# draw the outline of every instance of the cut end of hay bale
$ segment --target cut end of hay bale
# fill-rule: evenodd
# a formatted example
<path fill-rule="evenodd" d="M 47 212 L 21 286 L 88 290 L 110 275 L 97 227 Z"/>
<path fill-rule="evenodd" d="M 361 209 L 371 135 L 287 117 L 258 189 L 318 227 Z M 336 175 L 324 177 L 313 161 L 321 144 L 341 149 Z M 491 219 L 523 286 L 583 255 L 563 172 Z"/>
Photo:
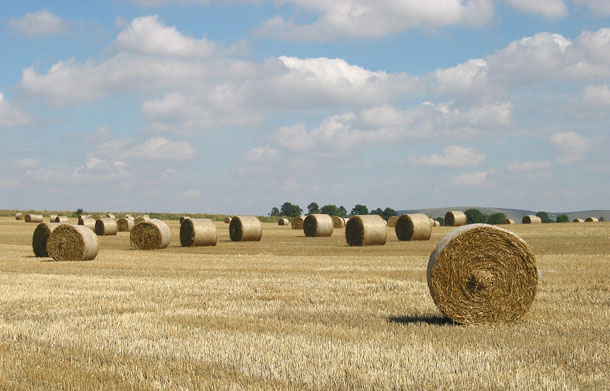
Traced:
<path fill-rule="evenodd" d="M 78 225 L 81 225 L 86 227 L 92 230 L 93 231 L 95 231 L 95 227 L 96 221 L 94 218 L 90 217 L 80 216 L 78 220 Z"/>
<path fill-rule="evenodd" d="M 582 219 L 580 218 L 577 218 L 573 219 L 573 222 L 578 223 L 582 223 L 586 222 Z"/>
<path fill-rule="evenodd" d="M 599 222 L 599 219 L 595 217 L 587 217 L 585 220 L 585 222 Z"/>
<path fill-rule="evenodd" d="M 185 220 L 190 219 L 190 216 L 181 216 L 180 219 L 180 225 L 182 225 L 183 224 Z"/>
<path fill-rule="evenodd" d="M 445 221 L 446 225 L 451 226 L 462 226 L 467 224 L 467 218 L 466 214 L 462 211 L 450 211 L 445 214 Z"/>
<path fill-rule="evenodd" d="M 133 228 L 135 225 L 135 220 L 132 218 L 122 218 L 118 220 L 117 221 L 117 228 L 119 232 L 130 232 Z"/>
<path fill-rule="evenodd" d="M 395 231 L 397 238 L 401 241 L 413 241 L 430 240 L 432 229 L 430 218 L 424 214 L 420 213 L 418 214 L 403 214 L 398 220 L 395 227 Z"/>
<path fill-rule="evenodd" d="M 229 224 L 231 222 L 232 218 L 231 217 L 227 217 L 224 219 L 224 223 L 227 224 Z"/>
<path fill-rule="evenodd" d="M 115 219 L 107 217 L 103 217 L 105 218 L 98 219 L 95 224 L 95 233 L 99 236 L 113 236 L 117 234 L 118 230 L 118 225 Z"/>
<path fill-rule="evenodd" d="M 32 239 L 32 245 L 33 251 L 36 257 L 48 257 L 47 246 L 47 242 L 51 233 L 54 229 L 61 224 L 55 223 L 45 223 L 43 222 L 38 225 L 34 231 Z"/>
<path fill-rule="evenodd" d="M 24 220 L 24 214 L 19 212 L 20 213 L 16 213 L 15 218 L 17 220 Z"/>
<path fill-rule="evenodd" d="M 57 261 L 83 261 L 95 259 L 99 251 L 99 245 L 97 237 L 93 231 L 83 226 L 64 224 L 59 224 L 51 233 L 47 242 L 47 247 L 48 255 Z"/>
<path fill-rule="evenodd" d="M 503 224 L 507 225 L 511 225 L 515 224 L 515 221 L 513 219 L 507 218 L 503 221 Z"/>
<path fill-rule="evenodd" d="M 140 250 L 146 250 L 163 249 L 168 247 L 171 239 L 171 232 L 169 226 L 163 221 L 156 219 L 150 219 L 139 223 L 134 226 L 130 233 L 130 242 L 133 248 Z"/>
<path fill-rule="evenodd" d="M 325 214 L 309 214 L 304 220 L 303 224 L 303 228 L 304 232 L 307 237 L 330 237 L 333 232 L 333 225 L 332 216 Z"/>
<path fill-rule="evenodd" d="M 533 215 L 526 215 L 528 216 L 524 216 L 522 220 L 522 224 L 542 224 L 542 220 L 540 217 Z"/>
<path fill-rule="evenodd" d="M 255 216 L 234 216 L 231 220 L 229 228 L 230 237 L 232 241 L 260 241 L 262 237 L 262 226 L 260 220 Z"/>
<path fill-rule="evenodd" d="M 375 215 L 357 215 L 350 218 L 346 224 L 345 229 L 346 241 L 349 246 L 360 246 L 385 245 L 387 237 L 386 221 L 381 216 Z"/>
<path fill-rule="evenodd" d="M 299 230 L 303 229 L 304 216 L 298 216 L 296 217 L 294 217 L 291 222 L 291 226 L 293 230 Z"/>
<path fill-rule="evenodd" d="M 528 311 L 535 296 L 538 282 L 538 274 L 535 258 L 527 244 L 516 235 L 504 229 L 485 224 L 474 224 L 455 229 L 444 236 L 430 256 L 427 272 L 427 280 L 431 295 L 439 310 L 455 322 L 463 324 L 498 323 L 508 323 L 516 321 Z"/>
<path fill-rule="evenodd" d="M 392 228 L 395 227 L 397 222 L 399 218 L 399 216 L 391 216 L 388 220 L 387 222 L 387 226 Z"/>
<path fill-rule="evenodd" d="M 342 218 L 344 217 L 336 216 L 332 216 L 333 226 L 333 228 L 344 228 L 346 223 L 346 219 Z"/>
<path fill-rule="evenodd" d="M 146 221 L 151 220 L 151 219 L 149 215 L 140 215 L 135 218 L 134 223 L 136 225 L 142 222 Z"/>
<path fill-rule="evenodd" d="M 216 227 L 211 219 L 195 219 L 187 218 L 180 227 L 180 239 L 182 247 L 203 246 L 215 246 L 217 243 L 217 236 Z"/>
<path fill-rule="evenodd" d="M 280 218 L 278 221 L 278 225 L 281 226 L 286 226 L 290 224 L 289 220 L 286 218 Z"/>

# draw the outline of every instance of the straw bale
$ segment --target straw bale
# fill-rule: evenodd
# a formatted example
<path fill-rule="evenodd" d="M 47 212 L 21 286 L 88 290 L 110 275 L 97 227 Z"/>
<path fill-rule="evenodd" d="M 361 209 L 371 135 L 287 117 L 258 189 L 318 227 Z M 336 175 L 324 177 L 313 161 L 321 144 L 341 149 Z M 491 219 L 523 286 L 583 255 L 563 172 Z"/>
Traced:
<path fill-rule="evenodd" d="M 125 217 L 118 220 L 117 221 L 117 228 L 119 232 L 130 232 L 133 228 L 135 225 L 135 220 L 132 218 Z"/>
<path fill-rule="evenodd" d="M 260 241 L 262 237 L 262 226 L 260 220 L 255 216 L 234 216 L 231 220 L 229 228 L 230 237 L 232 241 Z"/>
<path fill-rule="evenodd" d="M 286 218 L 280 218 L 278 221 L 278 225 L 281 226 L 286 226 L 290 224 L 289 220 Z"/>
<path fill-rule="evenodd" d="M 438 220 L 434 220 L 433 226 L 436 227 L 440 227 L 441 225 L 439 221 Z"/>
<path fill-rule="evenodd" d="M 55 220 L 58 216 L 59 215 L 51 214 L 49 217 L 49 222 L 54 223 L 52 222 L 56 222 Z"/>
<path fill-rule="evenodd" d="M 507 218 L 503 221 L 503 224 L 510 225 L 516 224 L 515 223 L 515 221 L 513 219 Z"/>
<path fill-rule="evenodd" d="M 473 224 L 455 229 L 444 236 L 437 245 L 430 257 L 427 270 L 427 280 L 430 292 L 435 303 L 441 312 L 457 323 L 466 324 L 495 323 L 508 323 L 516 321 L 527 312 L 535 296 L 539 275 L 537 270 L 535 257 L 526 243 L 521 238 L 505 229 L 485 224 Z"/>
<path fill-rule="evenodd" d="M 596 217 L 594 217 L 590 216 L 585 219 L 585 222 L 599 222 L 599 219 Z"/>
<path fill-rule="evenodd" d="M 95 231 L 98 236 L 112 236 L 117 235 L 118 229 L 118 225 L 115 219 L 106 217 L 96 220 L 95 227 Z"/>
<path fill-rule="evenodd" d="M 333 226 L 333 228 L 344 228 L 346 223 L 346 220 L 342 217 L 336 216 L 332 216 Z"/>
<path fill-rule="evenodd" d="M 39 223 L 43 222 L 43 215 L 35 214 L 26 214 L 24 217 L 25 222 L 32 223 Z"/>
<path fill-rule="evenodd" d="M 36 257 L 48 257 L 47 246 L 47 242 L 50 235 L 53 230 L 61 224 L 55 223 L 45 223 L 43 222 L 38 225 L 34 231 L 32 239 L 32 246 L 34 253 Z"/>
<path fill-rule="evenodd" d="M 90 217 L 88 217 L 80 216 L 78 220 L 78 225 L 82 225 L 92 230 L 93 231 L 95 231 L 95 227 L 96 221 L 94 218 Z"/>
<path fill-rule="evenodd" d="M 573 222 L 577 223 L 581 223 L 585 222 L 584 219 L 579 218 L 575 218 L 574 220 L 573 218 Z"/>
<path fill-rule="evenodd" d="M 163 249 L 169 246 L 171 238 L 171 232 L 169 226 L 164 222 L 158 219 L 149 219 L 136 224 L 130 232 L 130 242 L 133 248 L 141 250 L 146 250 Z"/>
<path fill-rule="evenodd" d="M 224 220 L 225 224 L 230 224 L 230 223 L 232 219 L 231 217 L 226 217 Z"/>
<path fill-rule="evenodd" d="M 180 225 L 182 225 L 183 224 L 185 220 L 186 220 L 191 218 L 188 216 L 181 216 L 180 219 Z"/>
<path fill-rule="evenodd" d="M 102 218 L 105 217 L 109 218 L 114 219 L 116 220 L 116 216 L 115 215 L 111 213 L 107 213 L 106 215 L 102 216 Z"/>
<path fill-rule="evenodd" d="M 333 221 L 331 216 L 326 214 L 311 214 L 306 216 L 303 223 L 303 228 L 304 232 L 307 237 L 329 237 L 332 235 L 334 226 L 333 225 Z"/>
<path fill-rule="evenodd" d="M 16 212 L 15 219 L 18 220 L 24 220 L 24 214 L 20 212 L 18 212 L 17 214 Z"/>
<path fill-rule="evenodd" d="M 396 224 L 399 218 L 399 216 L 392 216 L 388 219 L 387 224 L 387 226 L 392 228 L 396 227 Z"/>
<path fill-rule="evenodd" d="M 56 223 L 68 223 L 69 221 L 69 220 L 68 216 L 56 216 L 53 222 Z"/>
<path fill-rule="evenodd" d="M 445 214 L 445 221 L 447 226 L 462 226 L 467 224 L 467 218 L 466 214 L 462 211 L 450 211 Z"/>
<path fill-rule="evenodd" d="M 135 218 L 134 223 L 136 225 L 142 222 L 151 220 L 150 216 L 148 215 L 140 215 Z"/>
<path fill-rule="evenodd" d="M 345 227 L 345 233 L 347 244 L 350 246 L 360 246 L 385 245 L 387 238 L 386 221 L 380 215 L 356 215 L 349 219 Z"/>
<path fill-rule="evenodd" d="M 403 214 L 398 220 L 395 226 L 396 237 L 401 241 L 417 241 L 430 240 L 432 230 L 432 226 L 429 217 L 422 213 L 417 214 Z"/>
<path fill-rule="evenodd" d="M 84 226 L 65 224 L 59 224 L 51 233 L 47 242 L 47 250 L 50 257 L 57 261 L 83 261 L 95 259 L 99 251 L 99 243 L 97 237 L 94 232 Z"/>
<path fill-rule="evenodd" d="M 216 227 L 212 220 L 208 219 L 196 219 L 186 218 L 180 227 L 180 242 L 183 247 L 202 246 L 215 246 L 217 243 L 217 234 Z"/>
<path fill-rule="evenodd" d="M 524 216 L 522 220 L 522 224 L 542 224 L 542 221 L 540 217 L 533 215 L 526 215 L 528 216 Z"/>
<path fill-rule="evenodd" d="M 291 222 L 291 226 L 293 230 L 299 230 L 303 229 L 304 217 L 302 216 L 296 216 L 298 217 L 294 217 Z"/>

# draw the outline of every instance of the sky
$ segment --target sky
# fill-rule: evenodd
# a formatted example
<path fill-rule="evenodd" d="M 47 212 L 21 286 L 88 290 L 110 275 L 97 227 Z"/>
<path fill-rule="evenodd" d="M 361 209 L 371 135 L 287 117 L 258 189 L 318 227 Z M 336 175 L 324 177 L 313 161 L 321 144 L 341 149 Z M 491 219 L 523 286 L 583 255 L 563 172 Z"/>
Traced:
<path fill-rule="evenodd" d="M 310 203 L 344 205 L 348 211 L 356 204 L 399 210 L 470 205 L 556 212 L 610 208 L 610 2 L 606 0 L 235 0 L 13 1 L 0 1 L 0 209 L 26 209 L 244 214 L 266 214 L 286 201 L 305 207 Z"/>

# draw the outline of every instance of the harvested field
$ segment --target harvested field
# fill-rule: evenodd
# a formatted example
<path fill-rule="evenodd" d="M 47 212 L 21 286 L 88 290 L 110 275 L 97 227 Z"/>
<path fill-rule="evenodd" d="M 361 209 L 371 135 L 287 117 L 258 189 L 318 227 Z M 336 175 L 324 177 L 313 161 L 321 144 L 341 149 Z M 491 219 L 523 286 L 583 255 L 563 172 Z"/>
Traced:
<path fill-rule="evenodd" d="M 514 325 L 457 326 L 442 316 L 430 296 L 425 278 L 428 259 L 438 240 L 453 228 L 435 227 L 430 241 L 399 242 L 389 226 L 386 246 L 348 247 L 344 235 L 307 239 L 302 231 L 288 230 L 273 223 L 263 223 L 263 239 L 259 242 L 231 242 L 228 225 L 217 221 L 218 244 L 212 247 L 180 247 L 179 221 L 167 221 L 173 235 L 169 248 L 152 252 L 131 250 L 128 232 L 99 237 L 100 254 L 91 262 L 54 262 L 47 258 L 34 258 L 31 237 L 36 224 L 24 224 L 13 217 L 0 217 L 0 389 L 131 389 L 334 390 L 471 390 L 603 390 L 610 383 L 608 341 L 610 318 L 610 223 L 517 225 L 506 227 L 524 239 L 535 253 L 542 276 L 531 309 Z"/>

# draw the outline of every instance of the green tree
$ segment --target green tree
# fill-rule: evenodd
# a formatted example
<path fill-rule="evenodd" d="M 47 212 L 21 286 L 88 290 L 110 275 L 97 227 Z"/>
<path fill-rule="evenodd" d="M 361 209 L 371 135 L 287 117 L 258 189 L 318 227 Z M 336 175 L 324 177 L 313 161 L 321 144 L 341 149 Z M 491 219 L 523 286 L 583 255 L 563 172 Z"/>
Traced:
<path fill-rule="evenodd" d="M 605 219 L 602 215 L 600 218 L 599 216 L 599 221 L 602 222 L 600 221 L 605 221 Z"/>
<path fill-rule="evenodd" d="M 83 215 L 84 212 L 82 208 L 78 208 L 75 213 L 76 217 L 77 216 Z"/>
<path fill-rule="evenodd" d="M 383 210 L 382 217 L 386 220 L 388 220 L 390 217 L 398 215 L 397 214 L 397 213 L 394 209 L 387 207 Z"/>
<path fill-rule="evenodd" d="M 289 202 L 285 202 L 281 207 L 280 210 L 280 214 L 286 216 L 293 218 L 292 217 L 300 216 L 302 213 L 302 209 L 297 205 L 295 205 Z"/>
<path fill-rule="evenodd" d="M 540 217 L 542 221 L 542 223 L 552 223 L 553 221 L 549 216 L 547 212 L 541 211 L 537 213 L 536 212 L 536 216 Z"/>
<path fill-rule="evenodd" d="M 464 212 L 466 214 L 467 218 L 467 224 L 484 223 L 487 221 L 487 215 L 481 212 L 480 210 L 476 209 L 470 209 Z"/>
<path fill-rule="evenodd" d="M 497 212 L 499 213 L 494 213 L 488 216 L 487 219 L 487 224 L 498 225 L 498 224 L 502 224 L 506 218 L 506 215 L 501 212 Z"/>
<path fill-rule="evenodd" d="M 339 209 L 336 205 L 328 204 L 329 205 L 325 205 L 320 208 L 320 213 L 325 214 L 327 214 L 333 216 L 338 216 L 339 214 Z"/>
<path fill-rule="evenodd" d="M 312 202 L 307 206 L 308 212 L 308 214 L 316 214 L 320 212 L 318 204 L 316 202 Z"/>
<path fill-rule="evenodd" d="M 561 214 L 557 216 L 556 221 L 558 223 L 565 223 L 570 222 L 570 221 L 569 217 L 565 214 Z"/>
<path fill-rule="evenodd" d="M 344 218 L 348 216 L 348 215 L 347 211 L 343 205 L 342 205 L 339 207 L 338 214 L 339 212 L 338 216 L 340 217 L 344 217 Z"/>
<path fill-rule="evenodd" d="M 445 217 L 437 217 L 433 219 L 439 222 L 441 226 L 445 226 L 446 224 L 444 218 Z"/>
<path fill-rule="evenodd" d="M 382 216 L 383 214 L 383 210 L 380 208 L 376 208 L 378 209 L 375 209 L 371 211 L 370 212 L 371 215 L 375 215 L 374 214 Z"/>
<path fill-rule="evenodd" d="M 280 211 L 277 207 L 273 207 L 270 213 L 269 212 L 269 216 L 278 216 L 280 215 Z"/>
<path fill-rule="evenodd" d="M 356 204 L 352 209 L 350 213 L 352 215 L 368 215 L 369 213 L 368 208 L 364 205 L 360 204 Z"/>

